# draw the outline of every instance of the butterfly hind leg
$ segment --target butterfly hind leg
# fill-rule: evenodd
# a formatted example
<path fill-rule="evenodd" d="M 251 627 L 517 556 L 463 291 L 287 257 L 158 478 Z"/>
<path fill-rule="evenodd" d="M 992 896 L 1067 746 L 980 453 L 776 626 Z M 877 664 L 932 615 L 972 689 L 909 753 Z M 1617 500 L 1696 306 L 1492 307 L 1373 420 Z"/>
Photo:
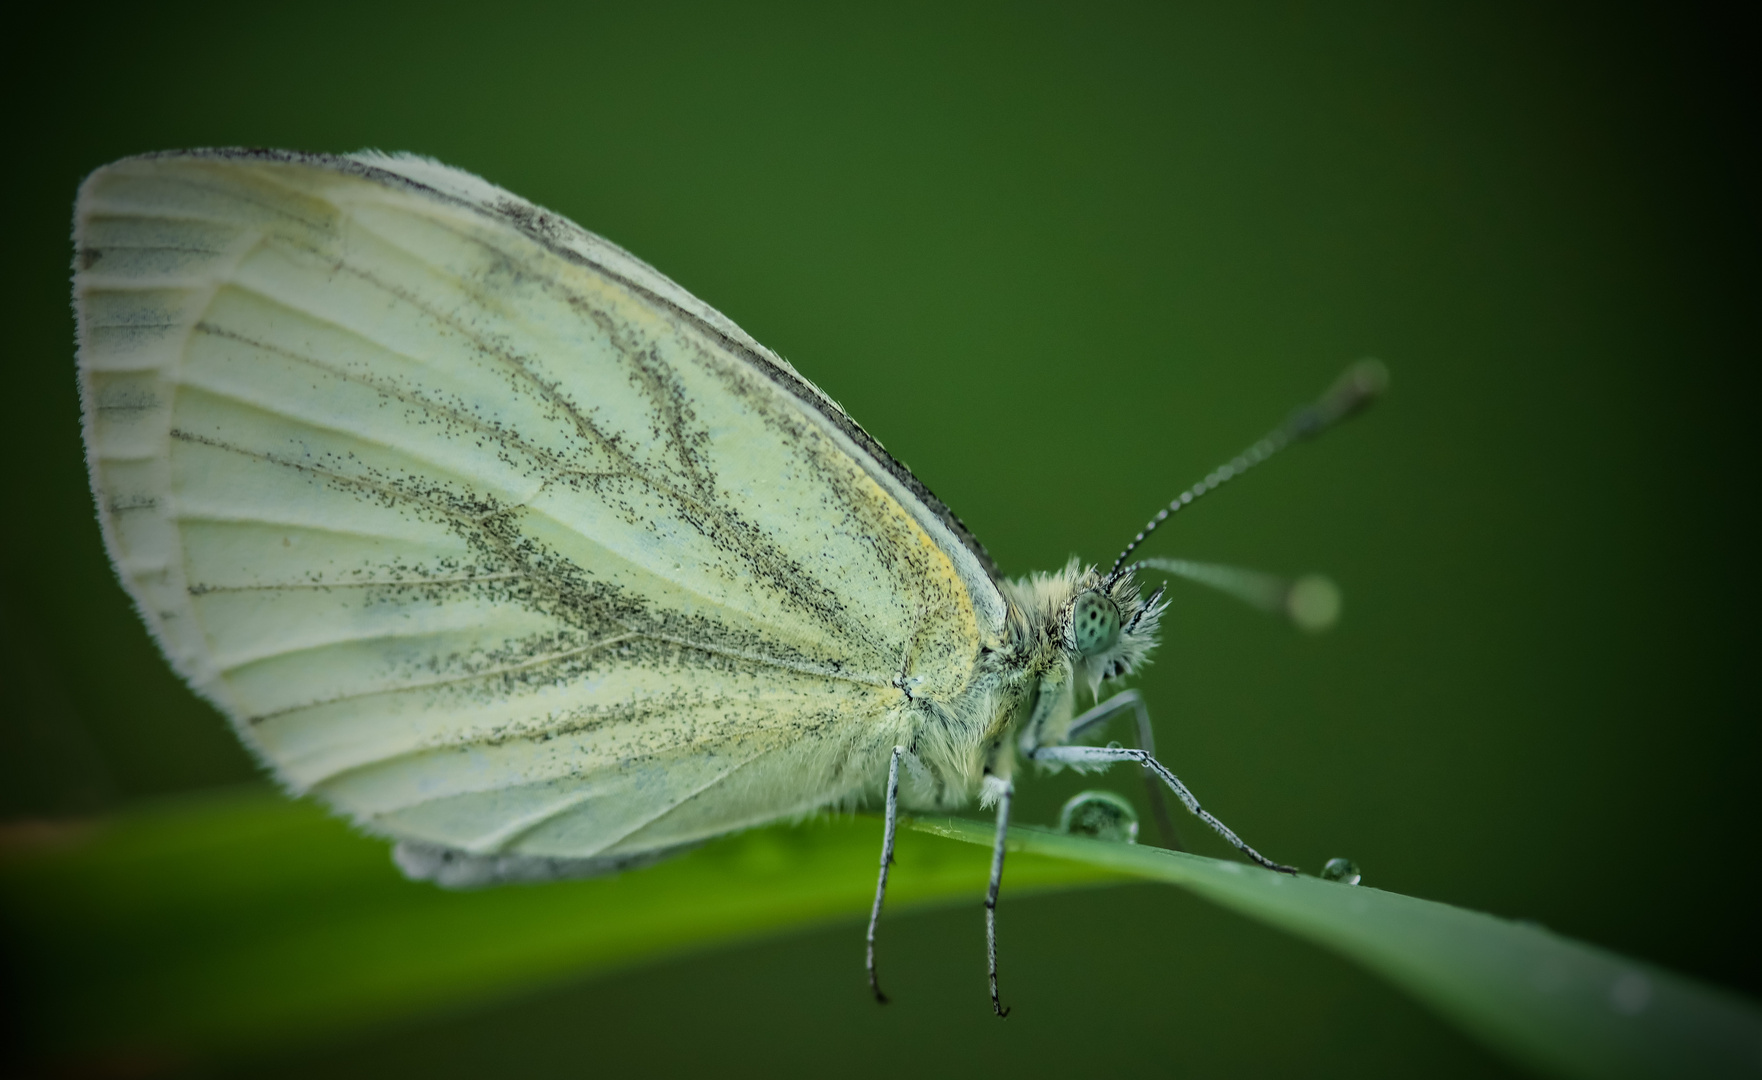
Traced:
<path fill-rule="evenodd" d="M 906 748 L 896 745 L 892 752 L 886 791 L 883 844 L 876 892 L 867 929 L 866 963 L 869 986 L 877 1002 L 885 1005 L 888 1000 L 879 987 L 876 960 L 876 932 L 887 885 L 890 867 L 893 862 L 897 822 L 899 775 L 901 758 Z"/>
<path fill-rule="evenodd" d="M 995 1015 L 1000 1018 L 1008 1017 L 1010 1009 L 1001 1005 L 998 988 L 996 910 L 1006 850 L 1006 841 L 1014 786 L 1005 781 L 997 790 L 997 824 L 985 904 L 988 971 L 990 995 Z"/>

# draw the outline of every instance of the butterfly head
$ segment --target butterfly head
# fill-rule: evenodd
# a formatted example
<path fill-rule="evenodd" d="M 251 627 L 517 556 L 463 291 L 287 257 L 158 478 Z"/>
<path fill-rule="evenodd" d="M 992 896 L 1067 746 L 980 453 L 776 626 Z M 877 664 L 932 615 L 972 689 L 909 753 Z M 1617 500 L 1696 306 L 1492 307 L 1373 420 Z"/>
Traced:
<path fill-rule="evenodd" d="M 1014 584 L 1013 592 L 1026 619 L 1023 625 L 1025 636 L 1037 636 L 1026 628 L 1036 626 L 1054 655 L 1060 656 L 1077 686 L 1086 686 L 1093 695 L 1104 681 L 1125 678 L 1143 665 L 1156 643 L 1161 616 L 1166 607 L 1160 587 L 1147 596 L 1143 595 L 1131 568 L 1105 575 L 1074 560 L 1060 571 L 1033 575 Z"/>
<path fill-rule="evenodd" d="M 1102 576 L 1090 569 L 1077 576 L 1074 587 L 1055 624 L 1078 684 L 1087 686 L 1093 696 L 1103 681 L 1124 678 L 1146 662 L 1156 643 L 1161 616 L 1166 607 L 1162 587 L 1145 597 L 1130 569 Z"/>

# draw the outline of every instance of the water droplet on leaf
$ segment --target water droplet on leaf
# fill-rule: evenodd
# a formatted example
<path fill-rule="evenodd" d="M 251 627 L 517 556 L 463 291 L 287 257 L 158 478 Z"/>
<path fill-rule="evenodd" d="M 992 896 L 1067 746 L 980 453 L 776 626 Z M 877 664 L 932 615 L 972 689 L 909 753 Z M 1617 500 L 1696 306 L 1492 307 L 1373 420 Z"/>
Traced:
<path fill-rule="evenodd" d="M 1328 859 L 1320 874 L 1322 879 L 1349 885 L 1358 885 L 1361 879 L 1360 868 L 1351 860 L 1341 857 Z"/>
<path fill-rule="evenodd" d="M 1079 793 L 1065 803 L 1059 818 L 1059 832 L 1117 842 L 1135 843 L 1139 827 L 1137 814 L 1130 802 L 1113 792 L 1102 790 L 1092 790 Z"/>

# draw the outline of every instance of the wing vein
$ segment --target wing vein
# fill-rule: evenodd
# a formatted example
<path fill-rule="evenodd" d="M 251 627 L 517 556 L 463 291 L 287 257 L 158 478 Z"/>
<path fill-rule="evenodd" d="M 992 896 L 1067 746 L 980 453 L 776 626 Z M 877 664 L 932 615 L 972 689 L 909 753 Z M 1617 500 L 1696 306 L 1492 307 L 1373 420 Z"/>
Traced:
<path fill-rule="evenodd" d="M 204 320 L 197 323 L 196 331 L 264 350 L 313 367 L 341 380 L 365 387 L 395 400 L 421 408 L 493 437 L 500 443 L 526 452 L 537 462 L 560 472 L 569 471 L 558 462 L 555 452 L 532 444 L 515 433 L 422 395 L 406 391 L 276 344 L 259 340 Z M 204 383 L 186 382 L 209 393 L 250 404 L 262 410 L 325 430 L 342 431 L 376 444 L 409 452 L 405 449 L 334 425 L 326 425 Z M 311 313 L 286 303 L 279 298 L 244 285 L 234 284 L 235 288 L 251 293 L 300 315 L 322 321 Z M 397 358 L 419 365 L 419 360 L 343 327 L 337 327 Z"/>
<path fill-rule="evenodd" d="M 403 588 L 413 586 L 467 584 L 529 578 L 528 574 L 516 571 L 477 575 L 465 575 L 449 577 L 412 577 L 378 581 L 326 582 L 315 581 L 240 585 L 191 585 L 188 591 L 193 596 L 219 593 L 275 591 L 305 589 L 323 590 L 336 589 Z"/>
<path fill-rule="evenodd" d="M 594 539 L 542 510 L 524 503 L 490 510 L 476 515 L 463 514 L 444 503 L 362 478 L 347 476 L 307 462 L 292 461 L 267 452 L 249 449 L 217 439 L 173 428 L 170 433 L 172 438 L 242 455 L 271 464 L 322 477 L 343 486 L 361 489 L 392 501 L 401 501 L 423 507 L 457 524 L 499 551 L 512 565 L 521 566 L 519 554 L 508 540 L 480 527 L 485 519 L 523 508 L 552 520 L 589 541 Z M 270 522 L 255 518 L 224 518 L 198 514 L 178 515 L 178 520 L 208 520 L 228 522 L 258 522 L 397 541 L 406 538 L 370 533 L 354 533 L 296 522 Z M 723 600 L 705 594 L 678 580 L 667 578 L 600 544 L 601 550 L 606 551 L 643 573 L 657 577 L 713 607 L 723 606 Z M 681 639 L 679 643 L 715 650 Z M 538 576 L 527 570 L 522 575 L 530 578 Z"/>
<path fill-rule="evenodd" d="M 601 846 L 595 854 L 602 853 L 659 819 L 686 802 L 723 781 L 768 751 L 760 750 L 745 759 L 734 764 L 714 777 L 692 789 L 682 797 L 656 811 L 652 814 L 636 822 Z"/>
<path fill-rule="evenodd" d="M 515 663 L 462 675 L 417 682 L 404 682 L 394 687 L 374 689 L 345 694 L 287 707 L 247 718 L 247 724 L 256 725 L 283 715 L 376 696 L 397 694 L 502 677 L 517 672 L 530 670 L 612 646 L 643 635 L 631 632 L 608 637 L 579 647 Z M 354 639 L 348 643 L 376 640 L 394 640 L 404 635 L 377 635 L 368 638 Z M 277 655 L 287 656 L 328 647 L 329 643 Z M 459 743 L 438 745 L 464 745 L 477 740 L 469 739 Z"/>

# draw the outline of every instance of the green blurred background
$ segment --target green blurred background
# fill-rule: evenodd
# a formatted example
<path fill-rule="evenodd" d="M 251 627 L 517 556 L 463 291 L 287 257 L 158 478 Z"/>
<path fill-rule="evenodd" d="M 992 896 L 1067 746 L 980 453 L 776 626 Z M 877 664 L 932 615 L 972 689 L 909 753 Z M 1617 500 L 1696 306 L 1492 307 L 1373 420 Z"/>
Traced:
<path fill-rule="evenodd" d="M 1366 354 L 1389 362 L 1394 391 L 1372 414 L 1182 515 L 1146 552 L 1335 576 L 1347 613 L 1333 634 L 1306 639 L 1216 596 L 1178 585 L 1161 654 L 1143 680 L 1164 759 L 1261 851 L 1308 868 L 1349 854 L 1376 886 L 1522 918 L 1743 991 L 1762 994 L 1757 908 L 1756 590 L 1743 504 L 1753 497 L 1756 203 L 1739 170 L 1756 130 L 1737 67 L 1750 29 L 1669 12 L 1398 5 L 628 6 L 497 7 L 439 3 L 397 11 L 317 4 L 34 16 L 6 44 L 10 134 L 5 528 L 0 528 L 0 812 L 8 819 L 86 815 L 257 775 L 220 720 L 166 670 L 105 564 L 83 474 L 67 295 L 68 209 L 82 174 L 125 153 L 208 144 L 418 151 L 473 171 L 628 247 L 796 363 L 955 508 L 1010 573 L 1111 556 L 1156 508 Z M 988 1015 L 977 906 L 894 920 L 886 944 L 895 1005 L 878 1011 L 862 992 L 858 922 L 685 959 L 212 1068 L 294 1074 L 908 1073 L 1499 1074 L 1506 1066 L 1355 967 L 1167 889 L 1150 886 L 1006 899 L 1007 1025 Z M 1019 819 L 1050 822 L 1076 779 L 1024 783 Z M 1107 448 L 1076 436 L 1100 422 L 1114 432 Z M 1188 825 L 1197 851 L 1226 850 Z"/>

